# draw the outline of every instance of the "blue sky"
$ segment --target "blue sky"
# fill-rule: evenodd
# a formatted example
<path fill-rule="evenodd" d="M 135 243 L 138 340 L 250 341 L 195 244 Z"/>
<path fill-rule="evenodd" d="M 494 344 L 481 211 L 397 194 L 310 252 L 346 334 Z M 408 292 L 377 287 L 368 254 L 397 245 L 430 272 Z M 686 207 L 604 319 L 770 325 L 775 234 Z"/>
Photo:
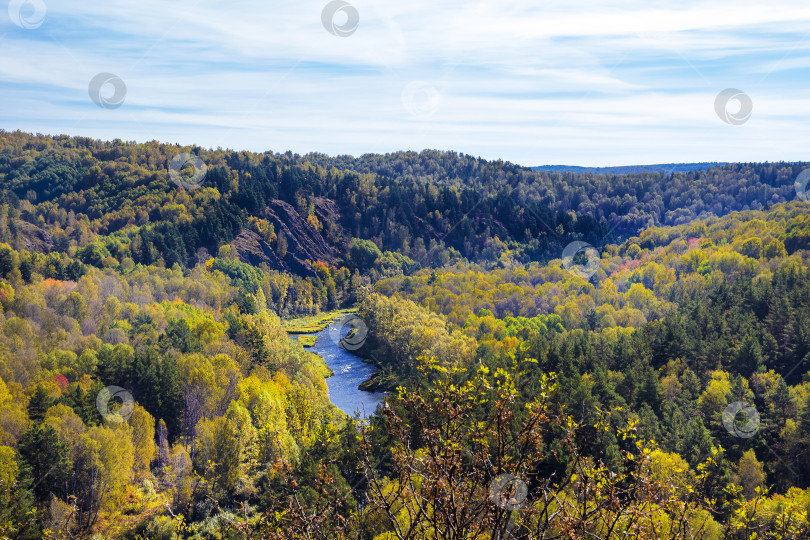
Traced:
<path fill-rule="evenodd" d="M 810 160 L 810 4 L 803 0 L 762 2 L 700 1 L 434 2 L 352 1 L 331 19 L 340 28 L 353 8 L 360 22 L 347 37 L 332 35 L 321 22 L 326 0 L 217 2 L 205 0 L 79 2 L 72 0 L 13 0 L 0 13 L 0 128 L 52 134 L 64 133 L 104 139 L 149 140 L 237 149 L 352 154 L 438 148 L 530 165 L 568 164 L 589 166 L 704 161 Z M 715 111 L 715 96 L 730 87 L 748 94 L 754 107 L 748 120 L 738 126 L 724 122 Z M 117 108 L 100 107 L 88 96 L 88 83 L 102 71 L 119 77 L 126 87 L 125 101 Z M 115 90 L 110 83 L 100 90 L 108 98 Z M 740 103 L 730 101 L 728 111 L 733 115 Z"/>

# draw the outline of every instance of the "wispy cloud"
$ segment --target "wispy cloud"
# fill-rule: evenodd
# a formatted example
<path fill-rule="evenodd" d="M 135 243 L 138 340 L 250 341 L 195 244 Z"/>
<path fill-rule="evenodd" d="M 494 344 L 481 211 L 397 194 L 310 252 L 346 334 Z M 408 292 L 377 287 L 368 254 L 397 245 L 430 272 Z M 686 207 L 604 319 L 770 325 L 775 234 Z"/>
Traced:
<path fill-rule="evenodd" d="M 336 37 L 323 28 L 320 14 L 327 1 L 219 3 L 208 0 L 86 3 L 73 0 L 44 0 L 48 15 L 38 28 L 22 29 L 0 11 L 0 127 L 131 140 L 157 140 L 243 149 L 357 154 L 405 149 L 444 148 L 526 164 L 555 163 L 598 165 L 683 161 L 807 160 L 804 141 L 810 113 L 807 68 L 810 63 L 810 5 L 803 1 L 733 2 L 725 0 L 680 2 L 586 1 L 549 5 L 526 1 L 500 2 L 352 2 L 360 15 L 360 26 L 350 37 Z M 714 96 L 730 86 L 750 94 L 755 107 L 751 120 L 739 127 L 723 123 L 714 112 Z M 99 72 L 114 73 L 126 82 L 125 105 L 112 111 L 95 106 L 86 89 L 91 78 Z M 407 102 L 430 98 L 428 105 Z"/>

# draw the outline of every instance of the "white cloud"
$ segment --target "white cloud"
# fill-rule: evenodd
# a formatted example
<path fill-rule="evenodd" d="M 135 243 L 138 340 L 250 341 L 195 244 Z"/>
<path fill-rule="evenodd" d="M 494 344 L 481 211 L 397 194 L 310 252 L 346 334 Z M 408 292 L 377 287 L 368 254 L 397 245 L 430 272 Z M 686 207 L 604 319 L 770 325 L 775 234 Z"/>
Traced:
<path fill-rule="evenodd" d="M 511 3 L 450 1 L 440 5 L 422 0 L 395 3 L 366 0 L 353 2 L 361 16 L 358 31 L 346 39 L 333 36 L 322 27 L 320 16 L 326 1 L 221 3 L 210 1 L 86 3 L 73 0 L 47 0 L 47 19 L 39 29 L 23 31 L 6 20 L 0 24 L 1 127 L 51 133 L 65 132 L 103 138 L 151 139 L 235 148 L 353 153 L 436 147 L 529 164 L 558 163 L 601 165 L 655 162 L 807 159 L 802 142 L 808 120 L 806 67 L 810 56 L 810 4 L 792 0 L 772 2 L 690 1 L 686 2 L 588 1 L 548 4 L 518 0 Z M 735 127 L 722 123 L 713 112 L 714 96 L 732 85 L 747 92 L 755 102 L 754 115 L 746 125 Z M 88 80 L 101 71 L 113 72 L 126 82 L 128 91 L 124 106 L 113 111 L 97 108 L 87 96 Z M 431 116 L 413 117 L 402 102 L 402 91 L 412 81 L 428 81 L 440 94 L 437 109 Z"/>

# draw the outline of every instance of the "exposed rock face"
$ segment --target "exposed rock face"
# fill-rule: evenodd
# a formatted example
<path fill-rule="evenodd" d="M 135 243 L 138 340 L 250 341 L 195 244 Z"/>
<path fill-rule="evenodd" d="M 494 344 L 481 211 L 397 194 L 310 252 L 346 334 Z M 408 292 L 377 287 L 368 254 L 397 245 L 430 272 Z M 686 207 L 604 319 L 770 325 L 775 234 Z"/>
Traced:
<path fill-rule="evenodd" d="M 257 266 L 263 263 L 274 269 L 289 271 L 289 267 L 278 257 L 272 247 L 265 242 L 258 233 L 250 230 L 243 230 L 234 239 L 230 244 L 236 251 L 240 261 Z"/>
<path fill-rule="evenodd" d="M 324 197 L 314 197 L 312 200 L 314 207 L 315 215 L 322 224 L 329 223 L 338 224 L 340 215 L 335 201 Z"/>
<path fill-rule="evenodd" d="M 312 268 L 306 261 L 322 261 L 331 265 L 337 263 L 337 254 L 320 233 L 312 228 L 291 205 L 283 201 L 273 199 L 265 210 L 265 217 L 274 227 L 276 234 L 282 233 L 287 241 L 287 253 L 281 260 L 274 249 L 254 231 L 244 230 L 230 243 L 236 250 L 240 260 L 255 265 L 263 263 L 274 269 L 289 271 L 301 274 L 314 274 Z M 328 220 L 335 221 L 336 213 L 334 202 L 325 199 L 315 200 L 315 214 L 321 222 Z"/>
<path fill-rule="evenodd" d="M 51 252 L 55 248 L 51 234 L 31 223 L 21 220 L 15 220 L 15 225 L 22 234 L 24 249 L 28 251 L 46 254 Z"/>

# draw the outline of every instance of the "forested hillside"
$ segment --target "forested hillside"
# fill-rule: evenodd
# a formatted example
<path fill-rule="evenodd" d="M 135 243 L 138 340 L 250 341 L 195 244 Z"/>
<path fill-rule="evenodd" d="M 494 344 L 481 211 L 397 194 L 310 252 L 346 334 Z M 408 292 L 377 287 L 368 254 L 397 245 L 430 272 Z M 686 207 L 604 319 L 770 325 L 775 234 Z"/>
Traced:
<path fill-rule="evenodd" d="M 586 423 L 596 421 L 599 410 L 620 408 L 639 422 L 637 427 L 646 439 L 658 441 L 663 449 L 683 456 L 692 467 L 710 455 L 712 447 L 725 447 L 727 473 L 733 477 L 735 465 L 749 449 L 760 459 L 757 486 L 775 486 L 783 492 L 792 486 L 806 487 L 810 464 L 804 459 L 810 398 L 810 328 L 807 310 L 810 303 L 810 252 L 796 243 L 810 224 L 810 210 L 805 203 L 795 203 L 766 212 L 748 212 L 679 227 L 649 230 L 619 246 L 609 246 L 603 253 L 593 283 L 563 269 L 561 261 L 483 272 L 480 267 L 463 265 L 383 280 L 375 286 L 382 294 L 365 301 L 365 312 L 375 339 L 367 345 L 387 347 L 385 368 L 398 373 L 428 349 L 408 350 L 416 341 L 403 334 L 404 322 L 396 314 L 426 308 L 444 315 L 457 340 L 466 337 L 478 343 L 478 358 L 492 369 L 531 359 L 540 372 L 556 372 L 562 390 L 559 405 Z M 756 408 L 759 439 L 742 441 L 726 428 L 723 414 L 730 403 L 747 403 Z M 394 318 L 386 315 L 390 310 L 372 304 L 394 303 Z"/>
<path fill-rule="evenodd" d="M 137 264 L 192 265 L 235 239 L 242 260 L 300 274 L 312 274 L 308 259 L 381 273 L 409 270 L 411 266 L 441 266 L 461 257 L 481 261 L 497 260 L 507 248 L 521 261 L 554 259 L 574 239 L 602 245 L 626 238 L 648 227 L 678 224 L 740 210 L 760 209 L 795 199 L 794 182 L 803 164 L 735 164 L 713 169 L 672 174 L 648 173 L 600 176 L 537 172 L 509 163 L 487 161 L 460 154 L 430 151 L 364 156 L 358 158 L 210 150 L 151 143 L 105 142 L 66 136 L 55 137 L 0 131 L 0 175 L 7 207 L 3 222 L 14 248 L 29 247 L 41 252 L 66 252 L 72 245 L 84 249 L 79 259 L 94 266 L 130 259 Z M 171 179 L 172 160 L 187 152 L 197 169 L 187 164 L 179 178 L 194 177 L 196 184 Z M 364 249 L 348 252 L 354 238 L 373 241 L 371 253 Z"/>
<path fill-rule="evenodd" d="M 795 198 L 800 164 L 735 164 L 689 173 L 612 175 L 551 174 L 459 154 L 428 151 L 354 157 L 240 152 L 0 131 L 0 538 L 298 538 L 375 540 L 453 538 L 807 538 L 810 527 L 810 204 Z M 353 350 L 381 369 L 365 386 L 389 390 L 385 403 L 367 420 L 350 419 L 330 403 L 325 380 L 331 374 L 324 361 L 287 336 L 286 318 L 357 307 Z M 564 250 L 574 240 L 592 245 L 576 255 Z"/>

